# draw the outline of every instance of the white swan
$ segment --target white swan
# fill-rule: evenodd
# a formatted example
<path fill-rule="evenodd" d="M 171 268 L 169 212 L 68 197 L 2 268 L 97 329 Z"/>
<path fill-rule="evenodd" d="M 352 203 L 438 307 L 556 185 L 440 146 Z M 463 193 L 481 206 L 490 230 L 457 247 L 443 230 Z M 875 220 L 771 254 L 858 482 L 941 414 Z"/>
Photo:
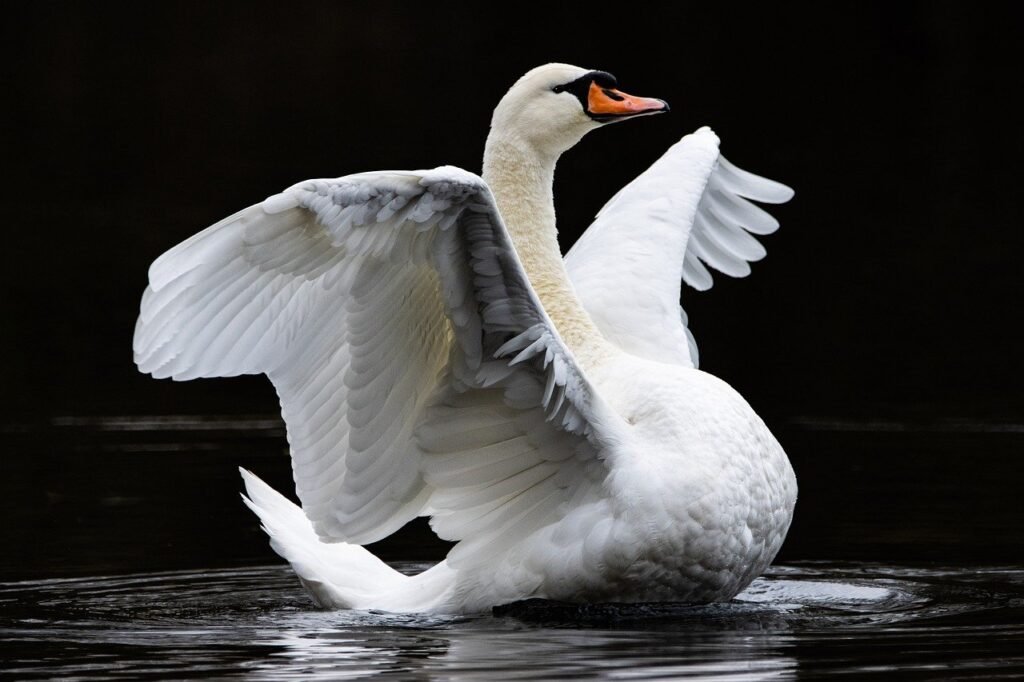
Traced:
<path fill-rule="evenodd" d="M 743 276 L 765 250 L 748 234 L 770 232 L 778 223 L 742 197 L 768 202 L 787 201 L 790 189 L 732 167 L 718 153 L 718 140 L 707 127 L 685 138 L 609 202 L 563 263 L 557 244 L 551 182 L 557 157 L 606 122 L 667 110 L 664 101 L 626 96 L 607 73 L 554 64 L 531 70 L 508 91 L 494 113 L 482 178 L 457 168 L 369 173 L 302 182 L 203 231 L 162 255 L 151 267 L 133 343 L 140 371 L 174 379 L 266 373 L 280 394 L 301 510 L 246 471 L 248 504 L 260 517 L 276 551 L 288 561 L 321 607 L 436 612 L 475 612 L 529 596 L 574 601 L 709 601 L 730 599 L 765 569 L 783 544 L 798 490 L 787 456 L 758 416 L 729 385 L 694 368 L 696 354 L 679 307 L 680 279 L 705 290 L 712 281 L 702 262 L 729 275 Z M 438 536 L 459 541 L 443 562 L 418 576 L 402 576 L 358 545 L 382 539 L 418 515 L 428 515 Z"/>

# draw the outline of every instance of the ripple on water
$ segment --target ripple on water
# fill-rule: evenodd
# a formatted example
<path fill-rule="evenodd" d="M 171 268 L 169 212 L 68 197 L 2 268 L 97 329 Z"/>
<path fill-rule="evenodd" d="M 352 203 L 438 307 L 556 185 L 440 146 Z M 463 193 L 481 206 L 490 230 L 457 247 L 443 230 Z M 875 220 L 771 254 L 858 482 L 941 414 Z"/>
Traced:
<path fill-rule="evenodd" d="M 0 584 L 0 645 L 5 653 L 4 672 L 15 677 L 103 679 L 115 676 L 186 678 L 241 675 L 258 678 L 448 677 L 530 679 L 593 675 L 615 679 L 658 679 L 702 676 L 729 679 L 779 679 L 811 673 L 860 673 L 901 671 L 928 676 L 955 670 L 957 674 L 1024 674 L 1024 570 L 1016 568 L 914 569 L 887 566 L 810 564 L 775 568 L 731 603 L 699 606 L 669 604 L 576 606 L 525 601 L 500 611 L 500 616 L 461 617 L 315 611 L 286 567 L 146 574 L 101 578 L 33 581 Z M 408 563 L 401 568 L 412 572 L 423 567 Z"/>

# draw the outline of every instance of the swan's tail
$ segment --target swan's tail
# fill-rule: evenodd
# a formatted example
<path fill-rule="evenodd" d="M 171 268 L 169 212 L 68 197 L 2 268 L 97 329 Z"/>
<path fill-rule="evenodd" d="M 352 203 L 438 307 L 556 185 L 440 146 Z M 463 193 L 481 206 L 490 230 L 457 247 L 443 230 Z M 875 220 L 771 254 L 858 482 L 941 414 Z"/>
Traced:
<path fill-rule="evenodd" d="M 245 503 L 258 516 L 274 550 L 289 562 L 317 605 L 323 608 L 346 609 L 382 608 L 411 587 L 408 583 L 416 580 L 397 572 L 362 547 L 346 543 L 326 543 L 320 540 L 302 509 L 273 489 L 252 473 L 240 468 L 247 494 L 242 496 Z"/>

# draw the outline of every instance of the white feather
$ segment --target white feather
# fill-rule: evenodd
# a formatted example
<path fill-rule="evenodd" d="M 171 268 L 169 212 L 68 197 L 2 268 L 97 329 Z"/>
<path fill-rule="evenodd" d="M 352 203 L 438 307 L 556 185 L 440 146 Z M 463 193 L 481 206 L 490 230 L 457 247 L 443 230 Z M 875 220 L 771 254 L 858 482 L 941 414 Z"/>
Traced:
<path fill-rule="evenodd" d="M 794 194 L 788 187 L 737 168 L 718 153 L 718 137 L 706 126 L 672 146 L 659 161 L 621 190 L 600 210 L 596 219 L 565 258 L 566 266 L 583 304 L 603 334 L 622 349 L 642 357 L 685 366 L 697 366 L 697 350 L 683 314 L 674 313 L 678 308 L 680 279 L 701 292 L 712 287 L 713 279 L 705 264 L 732 277 L 745 277 L 751 272 L 748 263 L 762 259 L 767 251 L 751 234 L 769 234 L 778 228 L 778 221 L 743 197 L 769 203 L 783 203 Z"/>

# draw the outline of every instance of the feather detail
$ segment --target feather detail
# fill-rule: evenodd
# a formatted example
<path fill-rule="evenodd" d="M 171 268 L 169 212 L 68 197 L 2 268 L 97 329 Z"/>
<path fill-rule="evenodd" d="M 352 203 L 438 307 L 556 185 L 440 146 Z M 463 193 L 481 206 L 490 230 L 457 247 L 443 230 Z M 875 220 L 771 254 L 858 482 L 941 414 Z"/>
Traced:
<path fill-rule="evenodd" d="M 567 270 L 585 309 L 605 337 L 629 353 L 657 361 L 696 367 L 698 363 L 697 347 L 679 303 L 681 281 L 700 291 L 712 288 L 714 280 L 707 267 L 734 278 L 750 275 L 750 263 L 764 259 L 767 250 L 753 235 L 767 235 L 779 228 L 778 220 L 748 200 L 770 203 L 787 202 L 794 193 L 786 186 L 740 169 L 720 155 L 718 137 L 707 127 L 683 138 L 645 172 L 613 196 L 565 258 Z"/>
<path fill-rule="evenodd" d="M 564 489 L 545 484 L 598 430 L 586 426 L 593 418 L 612 429 L 618 422 L 590 387 L 532 290 L 485 183 L 479 177 L 449 166 L 430 171 L 373 173 L 302 182 L 224 220 L 168 252 L 154 263 L 135 334 L 136 360 L 142 370 L 179 379 L 264 372 L 277 388 L 288 432 L 297 491 L 314 530 L 323 540 L 362 543 L 378 540 L 429 508 L 443 508 L 448 519 L 437 522 L 449 538 L 471 530 L 487 535 L 525 514 L 524 495 L 552 513 L 564 500 Z M 487 521 L 468 522 L 464 514 L 484 508 Z M 488 412 L 477 410 L 476 395 L 490 395 Z"/>

